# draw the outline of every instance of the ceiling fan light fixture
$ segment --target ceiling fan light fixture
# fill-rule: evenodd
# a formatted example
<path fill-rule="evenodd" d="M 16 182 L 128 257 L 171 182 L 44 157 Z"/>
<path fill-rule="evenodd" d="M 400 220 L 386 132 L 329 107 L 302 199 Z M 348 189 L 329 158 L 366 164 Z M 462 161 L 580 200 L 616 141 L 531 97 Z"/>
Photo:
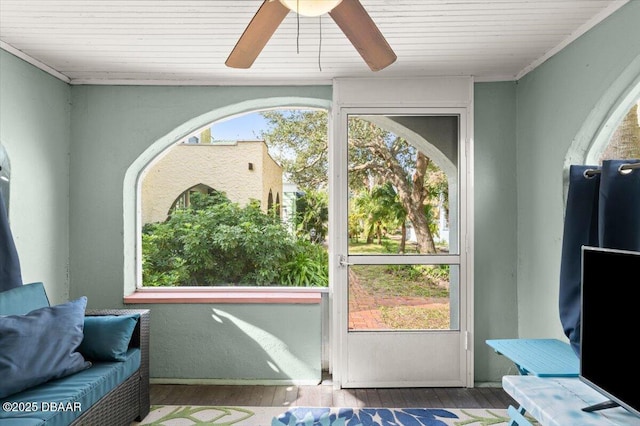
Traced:
<path fill-rule="evenodd" d="M 329 12 L 332 10 L 342 2 L 342 0 L 278 0 L 287 8 L 303 16 L 319 16 Z"/>

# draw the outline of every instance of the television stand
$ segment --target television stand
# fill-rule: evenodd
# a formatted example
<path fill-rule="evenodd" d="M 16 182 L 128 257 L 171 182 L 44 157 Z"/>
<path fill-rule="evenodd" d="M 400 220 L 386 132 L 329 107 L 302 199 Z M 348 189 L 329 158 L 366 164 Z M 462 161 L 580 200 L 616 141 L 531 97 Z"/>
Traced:
<path fill-rule="evenodd" d="M 621 405 L 616 402 L 611 400 L 610 400 L 595 404 L 582 408 L 582 411 L 587 412 L 591 412 L 618 407 Z"/>

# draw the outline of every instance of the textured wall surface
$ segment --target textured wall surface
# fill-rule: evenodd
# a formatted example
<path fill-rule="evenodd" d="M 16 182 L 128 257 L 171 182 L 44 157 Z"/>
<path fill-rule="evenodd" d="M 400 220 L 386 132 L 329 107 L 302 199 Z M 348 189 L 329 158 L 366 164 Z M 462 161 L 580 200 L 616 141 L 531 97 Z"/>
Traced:
<path fill-rule="evenodd" d="M 87 295 L 90 307 L 123 307 L 123 296 L 134 291 L 136 283 L 136 186 L 142 170 L 168 147 L 211 122 L 230 116 L 271 106 L 329 106 L 331 87 L 135 87 L 73 86 L 72 91 L 72 137 L 70 179 L 70 219 L 73 225 L 70 231 L 71 295 Z M 174 304 L 139 305 L 151 309 L 152 327 L 151 375 L 156 378 L 176 380 L 258 380 L 312 382 L 320 380 L 321 315 L 320 306 L 267 304 L 244 305 Z M 217 316 L 222 323 L 213 318 L 215 308 L 221 311 Z"/>
<path fill-rule="evenodd" d="M 11 202 L 9 218 L 21 265 L 23 279 L 25 283 L 40 281 L 44 283 L 51 303 L 58 303 L 68 300 L 69 292 L 68 261 L 69 257 L 69 181 L 70 119 L 70 89 L 68 85 L 0 49 L 0 141 L 5 148 L 11 162 Z"/>
<path fill-rule="evenodd" d="M 267 209 L 269 191 L 272 191 L 274 200 L 277 194 L 282 194 L 282 169 L 269 155 L 265 143 L 261 141 L 240 141 L 236 143 L 194 144 L 180 144 L 170 148 L 145 171 L 142 181 L 142 223 L 164 221 L 176 198 L 186 190 L 198 184 L 203 184 L 225 194 L 232 201 L 244 206 L 252 199 L 259 200 L 264 211 Z M 249 170 L 248 163 L 253 164 L 253 170 Z"/>
<path fill-rule="evenodd" d="M 632 86 L 637 87 L 640 83 L 640 1 L 631 1 L 605 20 L 520 80 L 517 86 L 517 143 L 518 295 L 519 337 L 564 337 L 559 319 L 558 300 L 562 237 L 564 219 L 566 159 L 571 157 L 573 162 L 584 162 L 583 148 L 588 148 L 597 137 L 602 125 L 610 121 L 615 127 L 620 117 L 612 114 Z M 622 110 L 629 110 L 630 102 Z"/>

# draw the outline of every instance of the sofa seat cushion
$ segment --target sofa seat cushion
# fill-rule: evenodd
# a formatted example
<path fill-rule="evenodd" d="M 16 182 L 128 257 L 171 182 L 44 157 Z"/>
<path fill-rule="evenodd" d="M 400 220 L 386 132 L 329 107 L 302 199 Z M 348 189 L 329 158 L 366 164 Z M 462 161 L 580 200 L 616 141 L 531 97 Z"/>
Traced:
<path fill-rule="evenodd" d="M 40 423 L 24 423 L 24 425 L 36 425 L 45 424 L 53 426 L 67 426 L 100 399 L 127 379 L 139 369 L 141 362 L 140 348 L 128 349 L 125 361 L 119 362 L 105 362 L 95 363 L 92 367 L 61 379 L 51 381 L 5 398 L 0 403 L 32 403 L 41 410 L 33 412 L 25 411 L 8 411 L 0 410 L 0 426 L 9 423 L 3 423 L 4 419 L 27 421 L 40 418 Z M 21 424 L 16 422 L 10 424 Z"/>
<path fill-rule="evenodd" d="M 31 418 L 9 419 L 4 419 L 0 418 L 0 426 L 36 426 L 43 425 L 43 420 L 38 418 Z"/>

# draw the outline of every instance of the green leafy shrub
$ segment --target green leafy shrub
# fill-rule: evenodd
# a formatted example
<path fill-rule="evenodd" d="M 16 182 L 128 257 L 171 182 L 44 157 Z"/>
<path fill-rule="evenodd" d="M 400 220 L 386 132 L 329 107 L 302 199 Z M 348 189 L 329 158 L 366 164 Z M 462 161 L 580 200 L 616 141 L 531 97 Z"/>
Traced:
<path fill-rule="evenodd" d="M 238 285 L 262 286 L 275 285 L 324 285 L 328 282 L 328 269 L 317 264 L 322 257 L 317 251 L 317 247 L 296 239 L 290 235 L 277 217 L 263 213 L 256 201 L 243 207 L 231 202 L 223 194 L 217 193 L 212 195 L 192 194 L 190 208 L 174 210 L 167 222 L 144 225 L 142 238 L 143 260 L 143 285 L 148 286 L 205 286 Z"/>
<path fill-rule="evenodd" d="M 298 244 L 298 252 L 293 260 L 286 263 L 283 268 L 283 273 L 281 285 L 292 286 L 328 286 L 328 256 L 327 252 L 322 246 L 308 242 L 300 240 Z"/>

